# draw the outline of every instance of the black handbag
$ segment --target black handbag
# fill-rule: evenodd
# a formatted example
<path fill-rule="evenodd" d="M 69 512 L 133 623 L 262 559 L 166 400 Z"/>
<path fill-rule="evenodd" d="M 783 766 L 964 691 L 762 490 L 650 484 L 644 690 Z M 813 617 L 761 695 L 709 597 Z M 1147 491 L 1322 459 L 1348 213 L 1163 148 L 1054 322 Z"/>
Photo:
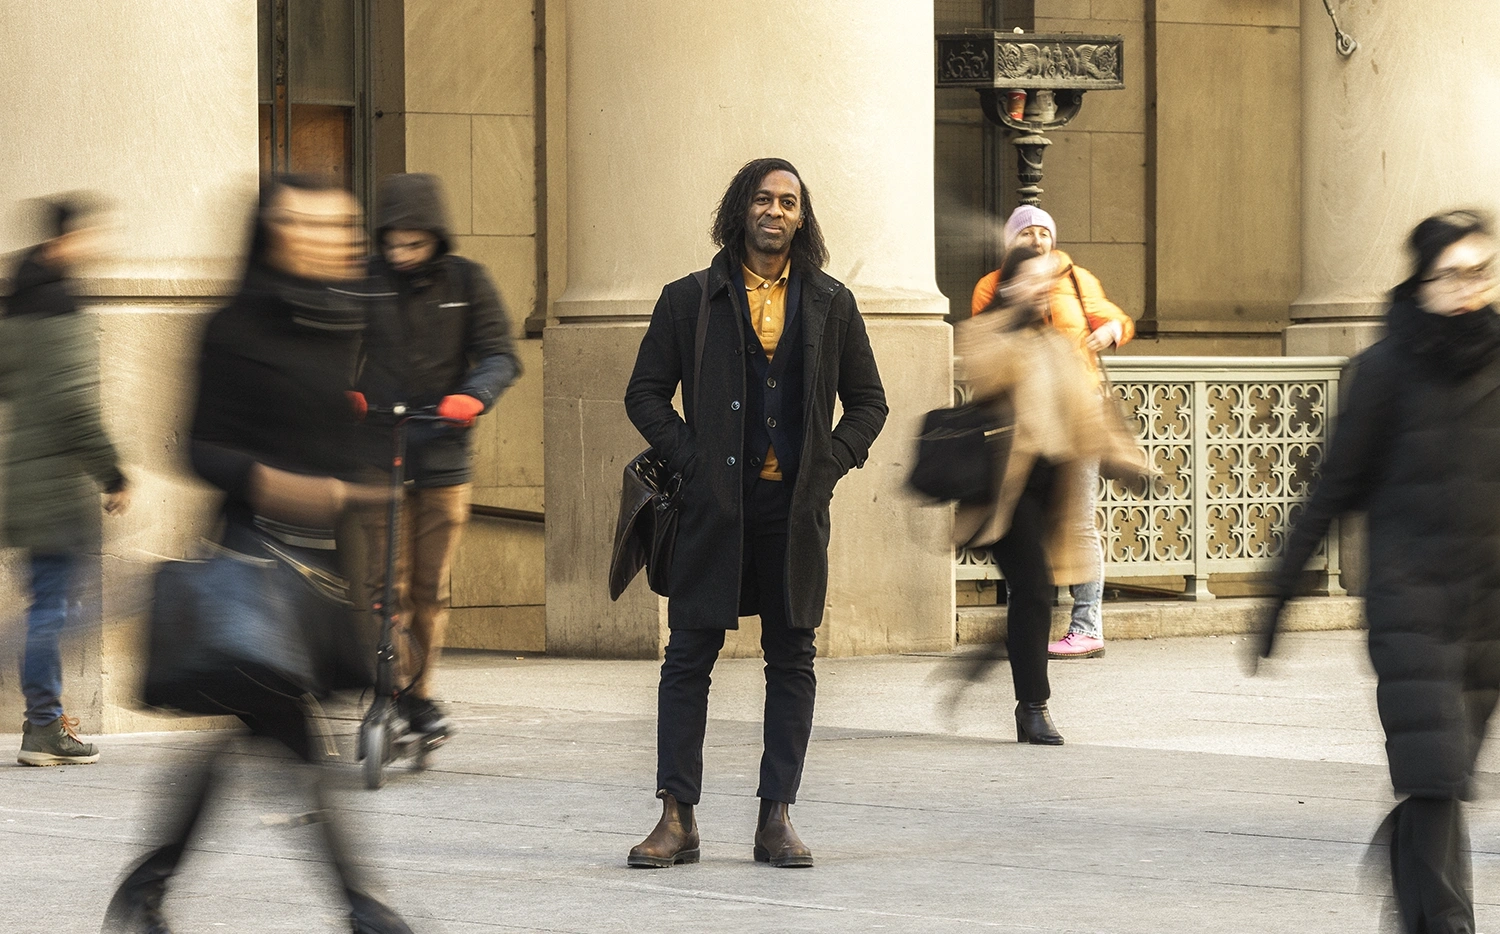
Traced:
<path fill-rule="evenodd" d="M 916 460 L 908 481 L 909 486 L 925 495 L 941 501 L 982 502 L 994 497 L 996 479 L 1003 471 L 1012 446 L 1014 434 L 1014 408 L 1008 397 L 981 403 L 973 402 L 931 411 L 925 416 L 917 444 Z"/>
<path fill-rule="evenodd" d="M 251 554 L 220 548 L 205 561 L 166 561 L 156 573 L 149 622 L 148 653 L 143 698 L 148 705 L 206 714 L 233 713 L 247 681 L 273 692 L 298 697 L 308 694 L 322 696 L 333 690 L 368 687 L 374 683 L 375 635 L 372 625 L 350 604 L 344 580 L 295 549 L 263 540 L 263 554 Z"/>
<path fill-rule="evenodd" d="M 672 471 L 665 460 L 652 449 L 648 449 L 631 460 L 624 470 L 621 499 L 609 573 L 610 599 L 617 600 L 641 569 L 646 567 L 648 584 L 652 591 L 662 596 L 668 596 L 668 585 L 678 525 L 678 499 L 683 479 L 681 471 Z M 696 409 L 709 317 L 708 268 L 694 273 L 701 287 L 700 307 L 696 324 L 693 394 Z"/>

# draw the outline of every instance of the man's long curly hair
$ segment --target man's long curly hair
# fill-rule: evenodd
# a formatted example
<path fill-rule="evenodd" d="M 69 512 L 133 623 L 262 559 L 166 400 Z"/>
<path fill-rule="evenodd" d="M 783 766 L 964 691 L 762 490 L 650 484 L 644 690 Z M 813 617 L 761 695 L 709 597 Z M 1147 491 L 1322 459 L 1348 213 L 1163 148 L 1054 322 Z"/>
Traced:
<path fill-rule="evenodd" d="M 788 161 L 777 158 L 762 158 L 746 163 L 734 176 L 716 209 L 710 231 L 714 243 L 721 248 L 727 248 L 736 260 L 742 263 L 746 260 L 746 222 L 752 199 L 767 175 L 775 171 L 785 171 L 796 177 L 799 183 L 803 225 L 794 235 L 790 252 L 792 262 L 799 268 L 823 268 L 828 261 L 829 255 L 821 230 L 814 213 L 808 188 L 800 172 Z"/>

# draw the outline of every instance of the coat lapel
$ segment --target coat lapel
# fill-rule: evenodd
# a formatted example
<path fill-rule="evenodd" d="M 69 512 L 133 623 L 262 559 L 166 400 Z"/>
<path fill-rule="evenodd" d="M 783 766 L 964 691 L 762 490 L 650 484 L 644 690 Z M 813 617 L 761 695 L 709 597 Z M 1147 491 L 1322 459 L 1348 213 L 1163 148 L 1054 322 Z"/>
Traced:
<path fill-rule="evenodd" d="M 804 359 L 804 408 L 809 407 L 813 398 L 821 363 L 820 350 L 832 293 L 821 275 L 813 274 L 801 280 L 799 287 L 799 314 L 801 314 L 805 352 Z"/>

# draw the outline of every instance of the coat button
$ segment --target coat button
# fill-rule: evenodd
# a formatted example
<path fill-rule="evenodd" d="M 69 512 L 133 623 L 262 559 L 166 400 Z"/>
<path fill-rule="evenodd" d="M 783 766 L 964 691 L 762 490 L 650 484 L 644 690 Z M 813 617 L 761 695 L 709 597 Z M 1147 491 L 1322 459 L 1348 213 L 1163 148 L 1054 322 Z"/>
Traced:
<path fill-rule="evenodd" d="M 746 348 L 747 352 L 753 355 L 757 351 L 758 347 L 756 344 L 748 344 Z"/>
<path fill-rule="evenodd" d="M 752 457 L 749 462 L 751 467 L 757 467 L 761 466 L 762 459 L 758 457 Z"/>
<path fill-rule="evenodd" d="M 736 458 L 734 456 L 730 456 L 726 458 L 726 464 L 730 466 L 734 466 L 736 462 Z"/>
<path fill-rule="evenodd" d="M 741 405 L 739 401 L 733 401 L 731 404 L 731 409 L 737 411 L 740 409 Z"/>
<path fill-rule="evenodd" d="M 766 384 L 768 388 L 775 388 L 777 384 L 775 378 L 767 378 Z"/>
<path fill-rule="evenodd" d="M 776 420 L 773 418 L 767 418 L 766 423 L 769 428 L 775 428 L 777 424 Z"/>

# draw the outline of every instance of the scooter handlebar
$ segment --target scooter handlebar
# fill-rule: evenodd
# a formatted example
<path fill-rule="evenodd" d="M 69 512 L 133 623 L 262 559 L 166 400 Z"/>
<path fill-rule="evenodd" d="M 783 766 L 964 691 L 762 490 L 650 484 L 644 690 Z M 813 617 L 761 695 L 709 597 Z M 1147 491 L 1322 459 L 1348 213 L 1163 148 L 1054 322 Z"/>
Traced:
<path fill-rule="evenodd" d="M 389 406 L 369 405 L 367 409 L 367 415 L 391 419 L 397 422 L 414 422 L 445 423 L 457 425 L 463 424 L 462 420 L 451 419 L 437 414 L 437 405 L 411 406 L 401 403 L 397 403 Z"/>

